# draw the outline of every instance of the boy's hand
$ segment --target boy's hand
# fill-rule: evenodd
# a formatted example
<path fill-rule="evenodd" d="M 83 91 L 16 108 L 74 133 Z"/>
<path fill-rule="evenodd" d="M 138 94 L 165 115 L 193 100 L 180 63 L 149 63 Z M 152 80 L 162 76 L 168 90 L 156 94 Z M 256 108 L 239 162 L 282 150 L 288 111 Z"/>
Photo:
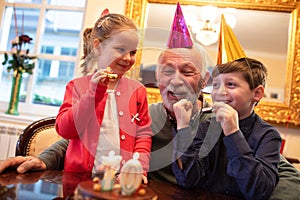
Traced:
<path fill-rule="evenodd" d="M 181 99 L 180 101 L 176 102 L 173 106 L 173 108 L 175 115 L 177 123 L 177 129 L 181 129 L 189 126 L 190 118 L 191 120 L 192 111 L 193 107 L 192 102 L 185 99 Z"/>
<path fill-rule="evenodd" d="M 239 122 L 238 115 L 237 111 L 230 106 L 231 105 L 226 104 L 223 102 L 214 102 L 213 105 L 213 110 L 216 114 L 216 121 L 221 123 L 222 128 L 225 136 L 227 136 L 239 130 Z"/>

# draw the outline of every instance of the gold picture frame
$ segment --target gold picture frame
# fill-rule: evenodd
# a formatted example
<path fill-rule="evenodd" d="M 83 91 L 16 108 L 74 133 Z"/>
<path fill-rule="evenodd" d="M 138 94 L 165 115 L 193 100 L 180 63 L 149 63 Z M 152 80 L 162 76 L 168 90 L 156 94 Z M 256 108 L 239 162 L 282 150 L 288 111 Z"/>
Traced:
<path fill-rule="evenodd" d="M 276 1 L 270 0 L 250 0 L 246 1 L 242 0 L 202 0 L 198 1 L 192 0 L 181 0 L 180 5 L 194 5 L 199 6 L 208 5 L 212 5 L 220 7 L 229 7 L 246 9 L 270 11 L 287 12 L 291 13 L 291 20 L 289 30 L 288 53 L 287 60 L 288 58 L 286 73 L 284 101 L 282 103 L 263 101 L 256 106 L 255 111 L 265 120 L 271 123 L 282 124 L 290 123 L 290 125 L 299 126 L 300 124 L 300 15 L 299 11 L 300 5 L 300 0 L 280 0 Z M 125 10 L 125 14 L 131 18 L 142 28 L 145 20 L 147 6 L 149 3 L 170 4 L 176 4 L 178 0 L 127 0 Z M 158 89 L 147 88 L 149 99 L 149 104 L 161 100 Z M 141 52 L 138 52 L 136 65 L 132 71 L 131 77 L 138 78 L 141 56 Z"/>

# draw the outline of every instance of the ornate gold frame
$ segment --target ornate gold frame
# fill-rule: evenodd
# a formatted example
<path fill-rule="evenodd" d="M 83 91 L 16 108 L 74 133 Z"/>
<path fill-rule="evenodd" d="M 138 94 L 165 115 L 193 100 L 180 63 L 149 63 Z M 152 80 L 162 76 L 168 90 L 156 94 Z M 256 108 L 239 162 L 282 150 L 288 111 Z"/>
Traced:
<path fill-rule="evenodd" d="M 198 1 L 194 0 L 181 0 L 180 5 L 196 5 L 200 6 L 207 5 L 214 5 L 220 7 L 230 7 L 246 9 L 262 10 L 283 12 L 287 12 L 291 13 L 290 35 L 288 43 L 289 44 L 288 53 L 287 76 L 285 84 L 285 99 L 283 103 L 267 102 L 263 101 L 259 103 L 255 110 L 263 119 L 269 122 L 281 124 L 288 123 L 292 125 L 299 126 L 300 124 L 300 11 L 300 0 L 246 0 L 248 1 L 240 0 L 202 0 Z M 142 29 L 145 19 L 145 11 L 148 3 L 175 4 L 179 1 L 177 0 L 127 0 L 125 14 L 134 20 Z M 157 89 L 148 88 L 149 96 L 149 103 L 160 101 L 161 98 Z M 138 53 L 136 68 L 134 66 L 132 77 L 138 78 L 139 73 L 139 68 L 140 64 L 141 52 Z"/>

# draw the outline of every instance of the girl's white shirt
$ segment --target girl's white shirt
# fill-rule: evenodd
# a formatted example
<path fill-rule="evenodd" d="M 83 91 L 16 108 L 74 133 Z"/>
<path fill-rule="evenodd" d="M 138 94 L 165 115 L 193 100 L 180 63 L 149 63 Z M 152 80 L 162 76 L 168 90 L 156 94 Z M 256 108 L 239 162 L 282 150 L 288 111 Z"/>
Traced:
<path fill-rule="evenodd" d="M 96 173 L 96 169 L 95 167 L 99 166 L 101 163 L 101 157 L 104 156 L 108 156 L 108 153 L 113 150 L 115 153 L 115 155 L 120 155 L 120 144 L 119 127 L 118 114 L 115 94 L 115 90 L 113 90 L 107 89 L 107 94 L 108 94 L 106 102 L 103 120 L 100 128 L 100 132 L 95 158 L 93 170 L 93 173 Z"/>

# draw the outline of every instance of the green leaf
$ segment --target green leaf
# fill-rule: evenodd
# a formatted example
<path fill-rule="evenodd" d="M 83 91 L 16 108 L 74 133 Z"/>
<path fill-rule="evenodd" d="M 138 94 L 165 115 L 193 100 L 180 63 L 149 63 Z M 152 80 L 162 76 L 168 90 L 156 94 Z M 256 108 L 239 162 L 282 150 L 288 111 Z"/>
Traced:
<path fill-rule="evenodd" d="M 2 65 L 5 65 L 7 63 L 8 59 L 8 54 L 6 53 L 4 53 L 4 62 L 3 60 Z"/>

